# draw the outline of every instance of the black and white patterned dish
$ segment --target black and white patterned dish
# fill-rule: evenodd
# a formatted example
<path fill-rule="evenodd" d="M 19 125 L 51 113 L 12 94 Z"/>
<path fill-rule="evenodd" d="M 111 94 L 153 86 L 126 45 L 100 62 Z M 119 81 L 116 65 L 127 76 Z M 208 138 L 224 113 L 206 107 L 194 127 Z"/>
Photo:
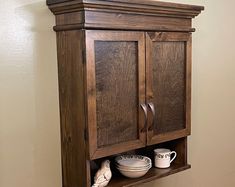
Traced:
<path fill-rule="evenodd" d="M 147 168 L 152 165 L 151 159 L 147 157 L 139 155 L 121 155 L 123 156 L 119 156 L 115 158 L 115 160 L 117 164 L 117 166 L 127 168 Z"/>
<path fill-rule="evenodd" d="M 115 158 L 116 163 L 116 167 L 122 175 L 123 175 L 129 178 L 138 178 L 144 176 L 149 170 L 152 166 L 152 162 L 150 158 L 144 156 L 138 155 L 123 155 Z"/>

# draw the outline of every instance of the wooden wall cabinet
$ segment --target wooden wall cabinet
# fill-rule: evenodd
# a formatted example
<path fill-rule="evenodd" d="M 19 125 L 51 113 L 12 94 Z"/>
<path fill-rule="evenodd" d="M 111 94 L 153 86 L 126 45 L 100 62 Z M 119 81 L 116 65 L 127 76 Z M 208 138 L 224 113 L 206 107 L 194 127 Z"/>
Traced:
<path fill-rule="evenodd" d="M 191 27 L 192 18 L 198 15 L 204 8 L 200 6 L 187 5 L 146 0 L 47 0 L 47 4 L 56 17 L 56 25 L 54 29 L 57 33 L 57 40 L 61 126 L 62 161 L 63 177 L 63 187 L 91 187 L 94 175 L 103 159 L 113 159 L 116 155 L 124 153 L 132 153 L 146 155 L 153 159 L 153 150 L 158 147 L 166 147 L 175 151 L 179 154 L 171 167 L 167 169 L 152 168 L 144 177 L 137 179 L 129 179 L 122 177 L 112 165 L 113 177 L 109 185 L 111 187 L 123 187 L 134 186 L 190 168 L 187 162 L 187 136 L 190 135 L 191 107 L 191 34 L 195 29 Z"/>

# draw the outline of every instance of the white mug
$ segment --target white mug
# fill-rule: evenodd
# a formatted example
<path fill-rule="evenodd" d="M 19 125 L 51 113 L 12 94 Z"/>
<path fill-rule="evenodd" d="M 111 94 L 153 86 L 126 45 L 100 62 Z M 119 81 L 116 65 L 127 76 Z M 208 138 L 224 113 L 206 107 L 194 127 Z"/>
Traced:
<path fill-rule="evenodd" d="M 154 150 L 155 156 L 155 167 L 160 168 L 166 168 L 170 167 L 171 162 L 176 158 L 177 154 L 175 151 L 172 151 L 168 149 L 164 149 L 162 148 L 160 149 L 156 149 Z M 174 154 L 173 158 L 171 160 L 171 155 Z"/>

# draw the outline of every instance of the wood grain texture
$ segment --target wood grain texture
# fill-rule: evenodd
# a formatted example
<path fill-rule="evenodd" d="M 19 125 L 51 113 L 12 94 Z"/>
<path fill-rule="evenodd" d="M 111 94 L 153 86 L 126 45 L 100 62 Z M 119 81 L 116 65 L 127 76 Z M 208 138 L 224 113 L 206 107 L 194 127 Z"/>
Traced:
<path fill-rule="evenodd" d="M 192 83 L 192 36 L 190 33 L 189 38 L 187 41 L 186 48 L 186 128 L 188 132 L 188 135 L 192 134 L 191 133 L 191 107 Z"/>
<path fill-rule="evenodd" d="M 55 4 L 67 2 L 76 1 L 74 0 L 46 0 L 47 5 Z M 81 2 L 82 0 L 79 1 Z"/>
<path fill-rule="evenodd" d="M 177 156 L 172 164 L 182 165 L 186 165 L 188 164 L 187 159 L 187 137 L 182 137 L 184 138 L 179 138 L 168 141 L 164 141 L 164 142 L 158 144 L 154 144 L 150 146 L 148 146 L 142 149 L 141 148 L 139 153 L 147 156 L 153 160 L 154 160 L 154 149 L 161 148 L 166 148 L 171 150 L 172 151 L 176 151 L 177 155 Z"/>
<path fill-rule="evenodd" d="M 113 175 L 109 185 L 107 186 L 115 187 L 140 186 L 144 183 L 148 182 L 152 180 L 167 176 L 190 168 L 190 165 L 188 165 L 187 160 L 187 138 L 182 138 L 171 141 L 168 141 L 163 143 L 144 147 L 144 148 L 132 150 L 125 153 L 126 154 L 131 154 L 144 155 L 149 157 L 153 162 L 153 168 L 144 176 L 140 178 L 134 179 L 127 178 L 121 175 L 119 171 L 116 169 L 115 164 L 115 159 L 116 155 L 115 155 L 105 158 L 110 160 L 111 162 L 111 167 Z M 172 163 L 170 168 L 164 169 L 159 169 L 154 167 L 154 149 L 159 148 L 163 148 L 163 147 L 177 152 L 178 156 L 176 158 Z M 91 161 L 91 175 L 94 176 L 100 165 L 103 160 L 104 159 L 99 159 Z"/>
<path fill-rule="evenodd" d="M 56 15 L 56 25 L 54 29 L 57 33 L 60 106 L 63 183 L 63 187 L 90 187 L 92 179 L 100 164 L 105 159 L 113 159 L 117 154 L 130 153 L 146 155 L 153 159 L 153 150 L 158 147 L 165 147 L 175 151 L 179 154 L 169 169 L 160 169 L 152 168 L 144 177 L 137 179 L 128 179 L 115 172 L 109 186 L 114 187 L 126 187 L 135 186 L 191 168 L 187 161 L 187 137 L 191 129 L 191 63 L 192 44 L 190 32 L 196 31 L 192 26 L 192 19 L 199 14 L 205 7 L 148 0 L 47 0 L 48 7 Z M 156 111 L 156 116 L 151 107 L 150 103 L 154 104 Z M 146 105 L 146 116 L 143 109 Z"/>
<path fill-rule="evenodd" d="M 112 154 L 123 152 L 135 148 L 139 148 L 144 146 L 146 141 L 146 134 L 140 130 L 144 128 L 145 123 L 143 113 L 140 107 L 140 103 L 145 103 L 145 50 L 144 33 L 132 32 L 108 31 L 87 31 L 86 34 L 87 38 L 86 45 L 88 53 L 87 54 L 87 77 L 88 119 L 90 146 L 90 156 L 92 159 L 99 158 L 103 156 L 108 156 Z"/>
<path fill-rule="evenodd" d="M 178 156 L 176 158 L 174 161 L 175 164 L 181 164 L 186 165 L 188 162 L 188 154 L 187 137 L 182 138 L 178 139 L 175 141 L 171 141 L 171 143 L 169 143 L 169 147 L 167 147 L 171 150 L 172 150 L 176 151 Z"/>
<path fill-rule="evenodd" d="M 85 132 L 85 117 L 84 104 L 85 100 L 84 95 L 83 60 L 82 51 L 84 47 L 84 31 L 70 31 L 66 32 L 57 32 L 58 55 L 59 87 L 60 108 L 61 130 L 62 158 L 63 182 L 63 187 L 74 187 L 89 186 L 89 173 L 85 172 L 87 167 L 86 156 L 86 144 L 84 130 Z"/>
<path fill-rule="evenodd" d="M 56 25 L 55 29 L 58 30 L 65 29 L 69 30 L 79 28 L 77 27 L 84 28 L 90 28 L 109 29 L 113 29 L 117 28 L 127 30 L 129 29 L 134 30 L 163 30 L 184 31 L 188 31 L 190 32 L 195 30 L 191 28 L 191 19 L 186 18 L 182 17 L 183 18 L 177 18 L 173 17 L 169 19 L 169 17 L 163 16 L 157 16 L 153 14 L 143 14 L 142 12 L 138 13 L 132 13 L 126 14 L 126 12 L 121 10 L 117 11 L 105 10 L 101 11 L 93 10 L 89 10 L 83 11 L 81 10 L 77 12 L 66 13 L 60 14 L 56 16 Z"/>
<path fill-rule="evenodd" d="M 200 6 L 184 5 L 180 4 L 149 1 L 144 0 L 140 1 L 114 1 L 92 0 L 85 0 L 83 1 L 78 1 L 52 2 L 48 1 L 49 7 L 56 16 L 57 24 L 54 29 L 57 31 L 64 30 L 89 29 L 117 29 L 126 30 L 165 31 L 171 31 L 192 32 L 195 30 L 191 24 L 191 19 L 199 14 L 204 8 Z"/>
<path fill-rule="evenodd" d="M 191 55 L 190 50 L 191 42 L 191 36 L 189 33 L 159 32 L 150 32 L 146 34 L 146 59 L 147 63 L 146 72 L 147 77 L 146 85 L 147 103 L 153 103 L 155 107 L 156 113 L 155 117 L 151 115 L 148 122 L 148 127 L 154 120 L 154 126 L 153 131 L 148 131 L 148 143 L 149 145 L 179 138 L 186 136 L 190 134 L 190 111 L 191 101 L 188 100 L 191 98 Z"/>
<path fill-rule="evenodd" d="M 49 5 L 56 4 L 74 4 L 78 3 L 95 4 L 108 5 L 108 4 L 112 5 L 116 4 L 117 5 L 128 6 L 132 7 L 134 5 L 145 6 L 143 5 L 151 6 L 153 10 L 154 7 L 161 7 L 162 9 L 166 8 L 173 9 L 181 9 L 181 12 L 183 12 L 186 10 L 192 10 L 199 11 L 204 10 L 204 7 L 202 6 L 190 5 L 186 4 L 174 3 L 170 3 L 161 1 L 143 0 L 47 0 L 47 4 Z"/>
<path fill-rule="evenodd" d="M 56 16 L 56 24 L 57 26 L 64 25 L 71 25 L 84 23 L 85 18 L 84 11 L 81 11 L 77 12 L 73 12 L 65 14 L 61 14 Z"/>
<path fill-rule="evenodd" d="M 138 46 L 137 42 L 129 42 L 95 41 L 95 53 L 96 75 L 96 101 L 98 141 L 98 147 L 105 146 L 138 139 L 138 74 Z"/>
<path fill-rule="evenodd" d="M 140 187 L 145 183 L 158 179 L 164 177 L 180 172 L 191 168 L 191 166 L 187 164 L 186 165 L 180 164 L 172 164 L 170 168 L 164 169 L 159 169 L 154 167 L 150 169 L 148 173 L 144 176 L 140 178 L 134 179 L 127 178 L 122 176 L 119 176 L 110 181 L 110 182 L 107 187 Z"/>
<path fill-rule="evenodd" d="M 88 23 L 83 23 L 63 25 L 58 25 L 53 27 L 54 31 L 58 32 L 60 31 L 77 30 L 84 29 L 93 30 L 91 29 L 98 30 L 113 30 L 132 31 L 149 31 L 176 32 L 195 32 L 195 28 L 187 27 L 176 26 L 172 26 L 164 25 L 165 26 L 159 25 L 152 25 L 152 24 L 149 26 L 148 27 L 144 26 L 144 20 L 142 20 L 143 24 L 138 26 L 139 25 L 132 24 L 134 25 L 129 25 L 128 23 L 124 25 L 118 24 L 115 21 L 114 23 L 110 25 L 110 23 L 106 24 Z"/>
<path fill-rule="evenodd" d="M 162 28 L 163 29 L 167 29 L 167 28 L 171 29 L 180 30 L 180 29 L 184 30 L 190 30 L 191 28 L 191 20 L 186 18 L 172 18 L 170 19 L 166 17 L 159 17 L 155 15 L 151 15 L 131 14 L 122 14 L 120 11 L 116 12 L 110 12 L 112 13 L 105 11 L 106 12 L 94 11 L 86 11 L 85 14 L 86 19 L 85 22 L 85 26 L 100 27 L 98 26 L 106 27 L 106 29 L 111 28 L 129 29 L 136 30 L 154 30 Z"/>
<path fill-rule="evenodd" d="M 154 131 L 155 134 L 160 134 L 180 130 L 185 128 L 185 104 L 186 100 L 185 95 L 185 86 L 186 82 L 185 77 L 185 68 L 186 64 L 185 59 L 185 42 L 167 42 L 154 42 L 153 45 L 153 91 L 154 93 L 153 102 L 156 108 L 155 124 Z"/>

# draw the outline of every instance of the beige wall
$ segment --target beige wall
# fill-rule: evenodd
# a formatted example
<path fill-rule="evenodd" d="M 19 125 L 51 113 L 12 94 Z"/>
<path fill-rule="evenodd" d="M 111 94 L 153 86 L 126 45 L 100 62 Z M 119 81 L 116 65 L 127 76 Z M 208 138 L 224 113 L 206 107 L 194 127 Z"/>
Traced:
<path fill-rule="evenodd" d="M 60 154 L 59 121 L 56 52 L 55 33 L 51 30 L 54 23 L 54 18 L 45 5 L 45 0 L 2 0 L 0 4 L 0 103 L 0 187 L 61 187 Z M 235 52 L 234 46 L 235 40 L 235 10 L 235 1 L 229 0 L 173 0 L 177 2 L 206 5 L 206 11 L 195 20 L 194 25 L 198 30 L 193 36 L 193 95 L 192 116 L 193 134 L 189 139 L 189 160 L 192 165 L 192 169 L 145 185 L 145 187 L 235 187 L 235 152 L 234 148 L 235 120 Z"/>

